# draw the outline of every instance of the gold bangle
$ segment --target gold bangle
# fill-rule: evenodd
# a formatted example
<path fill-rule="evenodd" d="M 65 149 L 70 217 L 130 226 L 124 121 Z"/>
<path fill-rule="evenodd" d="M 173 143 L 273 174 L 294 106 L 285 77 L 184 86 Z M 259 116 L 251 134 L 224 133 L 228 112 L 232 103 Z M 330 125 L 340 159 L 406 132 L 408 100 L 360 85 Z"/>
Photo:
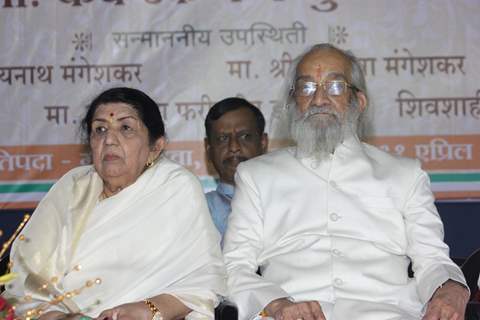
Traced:
<path fill-rule="evenodd" d="M 143 300 L 143 301 L 150 310 L 152 313 L 152 320 L 162 320 L 164 319 L 162 314 L 159 309 L 155 306 L 153 302 L 147 299 Z"/>

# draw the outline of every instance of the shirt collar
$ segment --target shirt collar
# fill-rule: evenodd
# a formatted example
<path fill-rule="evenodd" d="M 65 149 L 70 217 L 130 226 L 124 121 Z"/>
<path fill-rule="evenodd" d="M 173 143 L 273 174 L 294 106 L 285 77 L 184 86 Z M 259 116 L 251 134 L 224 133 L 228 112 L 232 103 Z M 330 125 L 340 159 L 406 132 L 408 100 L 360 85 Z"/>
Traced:
<path fill-rule="evenodd" d="M 216 190 L 217 192 L 226 196 L 229 198 L 232 198 L 234 193 L 234 187 L 233 185 L 222 182 L 219 182 Z"/>

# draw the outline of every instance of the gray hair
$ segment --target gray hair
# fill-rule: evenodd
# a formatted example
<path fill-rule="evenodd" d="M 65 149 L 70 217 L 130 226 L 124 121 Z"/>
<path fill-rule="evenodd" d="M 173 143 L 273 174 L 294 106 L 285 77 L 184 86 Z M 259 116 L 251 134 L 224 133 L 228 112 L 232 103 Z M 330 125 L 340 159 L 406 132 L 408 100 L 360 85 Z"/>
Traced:
<path fill-rule="evenodd" d="M 295 81 L 297 77 L 297 66 L 305 57 L 307 55 L 313 52 L 323 50 L 332 50 L 337 52 L 343 56 L 350 64 L 351 74 L 351 84 L 360 91 L 367 97 L 367 104 L 369 100 L 367 88 L 364 74 L 357 57 L 350 51 L 341 49 L 329 43 L 319 43 L 321 44 L 316 44 L 309 48 L 303 53 L 293 60 L 288 73 L 283 91 L 283 95 L 281 100 L 288 111 L 292 106 L 295 107 L 295 100 L 293 96 L 293 89 Z M 356 125 L 356 132 L 359 138 L 364 138 L 370 129 L 367 117 L 367 111 L 365 111 L 359 115 Z M 358 106 L 358 99 L 355 91 L 354 90 L 353 101 L 350 102 L 354 106 Z"/>

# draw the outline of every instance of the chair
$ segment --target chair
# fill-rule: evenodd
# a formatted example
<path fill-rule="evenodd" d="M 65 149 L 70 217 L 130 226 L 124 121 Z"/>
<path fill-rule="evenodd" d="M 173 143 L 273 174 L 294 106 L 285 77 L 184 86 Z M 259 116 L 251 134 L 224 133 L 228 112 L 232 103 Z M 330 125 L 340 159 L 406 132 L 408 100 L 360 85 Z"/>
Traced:
<path fill-rule="evenodd" d="M 480 320 L 480 302 L 472 302 L 472 301 L 468 303 L 467 306 L 465 314 L 465 320 Z"/>
<path fill-rule="evenodd" d="M 236 306 L 231 302 L 226 300 L 223 300 L 215 309 L 215 320 L 237 320 L 238 318 L 238 310 Z"/>
<path fill-rule="evenodd" d="M 478 249 L 468 257 L 462 265 L 461 269 L 464 274 L 467 284 L 471 292 L 470 301 L 474 300 L 479 290 L 478 286 L 478 282 L 480 271 L 480 249 Z"/>
<path fill-rule="evenodd" d="M 464 274 L 466 281 L 471 293 L 470 299 L 466 309 L 465 318 L 467 320 L 480 320 L 480 292 L 478 286 L 478 282 L 480 271 L 480 249 L 478 249 L 468 257 L 464 262 L 461 267 L 461 269 Z"/>
<path fill-rule="evenodd" d="M 466 259 L 465 257 L 451 257 L 451 260 L 455 263 L 460 267 L 465 263 Z"/>

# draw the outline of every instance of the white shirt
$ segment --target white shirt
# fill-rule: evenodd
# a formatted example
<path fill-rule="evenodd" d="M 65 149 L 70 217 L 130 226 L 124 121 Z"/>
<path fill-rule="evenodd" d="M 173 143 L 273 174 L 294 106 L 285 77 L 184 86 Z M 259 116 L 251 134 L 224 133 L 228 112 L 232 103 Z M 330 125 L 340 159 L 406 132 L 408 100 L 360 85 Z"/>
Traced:
<path fill-rule="evenodd" d="M 396 157 L 352 138 L 343 143 L 329 159 L 318 164 L 311 159 L 297 160 L 290 149 L 283 149 L 242 163 L 237 169 L 235 194 L 225 240 L 224 255 L 227 268 L 230 297 L 239 307 L 240 320 L 252 318 L 272 300 L 288 296 L 298 301 L 307 300 L 319 300 L 328 319 L 347 319 L 353 315 L 346 310 L 372 304 L 372 308 L 365 307 L 362 315 L 355 313 L 355 319 L 381 319 L 387 309 L 402 319 L 419 317 L 424 306 L 438 287 L 449 278 L 464 283 L 462 272 L 448 257 L 448 247 L 443 241 L 443 226 L 434 205 L 428 175 L 420 169 L 419 161 Z M 409 279 L 406 268 L 412 259 L 415 278 Z M 262 268 L 262 277 L 255 274 L 258 265 Z M 370 313 L 370 309 L 382 311 L 378 315 Z"/>

